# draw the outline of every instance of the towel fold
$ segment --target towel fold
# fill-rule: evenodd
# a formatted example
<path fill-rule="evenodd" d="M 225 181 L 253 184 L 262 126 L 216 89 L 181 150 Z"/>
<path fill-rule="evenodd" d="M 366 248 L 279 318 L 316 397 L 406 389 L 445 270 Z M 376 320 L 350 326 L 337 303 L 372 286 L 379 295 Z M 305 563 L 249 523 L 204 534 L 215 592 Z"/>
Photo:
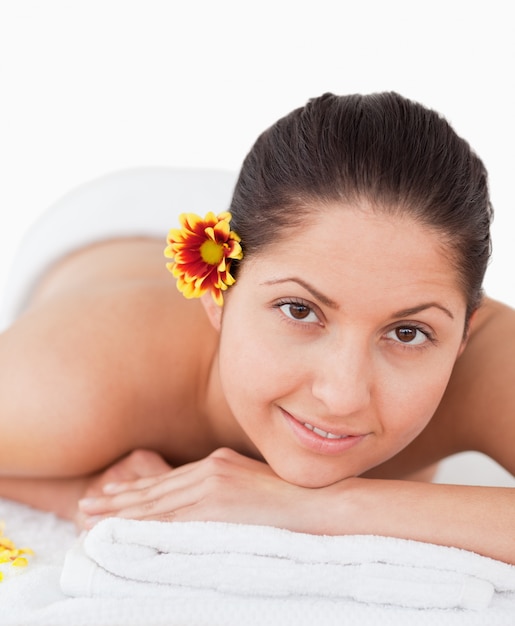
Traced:
<path fill-rule="evenodd" d="M 352 600 L 364 603 L 414 608 L 461 609 L 485 609 L 496 592 L 515 591 L 515 567 L 463 550 L 396 538 L 372 536 L 315 536 L 270 527 L 208 522 L 168 523 L 111 518 L 100 522 L 67 553 L 61 577 L 61 589 L 68 595 L 78 597 L 175 597 L 183 599 L 225 595 L 229 597 L 270 598 L 305 597 L 318 601 Z"/>

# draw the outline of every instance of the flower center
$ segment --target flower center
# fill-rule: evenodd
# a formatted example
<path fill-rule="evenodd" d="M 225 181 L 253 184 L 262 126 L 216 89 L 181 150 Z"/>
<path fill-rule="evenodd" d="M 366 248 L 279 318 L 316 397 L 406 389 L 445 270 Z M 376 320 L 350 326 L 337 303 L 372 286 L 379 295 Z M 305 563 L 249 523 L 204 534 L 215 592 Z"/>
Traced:
<path fill-rule="evenodd" d="M 202 260 L 206 263 L 210 265 L 215 265 L 219 264 L 223 257 L 223 244 L 214 241 L 208 238 L 200 247 L 200 252 Z"/>

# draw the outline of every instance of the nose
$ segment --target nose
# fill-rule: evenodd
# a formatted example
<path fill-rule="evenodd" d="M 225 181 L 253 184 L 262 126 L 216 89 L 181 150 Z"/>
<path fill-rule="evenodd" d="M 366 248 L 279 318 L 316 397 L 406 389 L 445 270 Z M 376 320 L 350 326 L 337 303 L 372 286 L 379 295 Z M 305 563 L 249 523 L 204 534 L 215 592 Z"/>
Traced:
<path fill-rule="evenodd" d="M 347 416 L 356 414 L 366 409 L 370 402 L 373 372 L 373 363 L 367 347 L 355 341 L 345 341 L 340 344 L 333 344 L 325 349 L 313 365 L 312 393 L 314 397 L 322 403 L 330 416 Z"/>

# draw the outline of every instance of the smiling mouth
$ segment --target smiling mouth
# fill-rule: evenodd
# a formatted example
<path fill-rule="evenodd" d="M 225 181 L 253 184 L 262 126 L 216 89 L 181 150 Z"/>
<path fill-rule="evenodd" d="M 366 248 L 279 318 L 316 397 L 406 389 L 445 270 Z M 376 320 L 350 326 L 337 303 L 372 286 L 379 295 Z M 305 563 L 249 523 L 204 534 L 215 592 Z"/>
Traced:
<path fill-rule="evenodd" d="M 295 417 L 283 408 L 279 407 L 282 414 L 287 424 L 293 433 L 298 444 L 303 448 L 325 456 L 339 456 L 358 445 L 367 435 L 350 433 L 346 434 L 338 434 L 327 431 Z M 342 424 L 342 431 L 344 427 Z"/>
<path fill-rule="evenodd" d="M 304 427 L 318 435 L 327 439 L 344 439 L 350 437 L 347 435 L 337 435 L 330 432 L 325 431 L 308 423 L 303 423 Z"/>

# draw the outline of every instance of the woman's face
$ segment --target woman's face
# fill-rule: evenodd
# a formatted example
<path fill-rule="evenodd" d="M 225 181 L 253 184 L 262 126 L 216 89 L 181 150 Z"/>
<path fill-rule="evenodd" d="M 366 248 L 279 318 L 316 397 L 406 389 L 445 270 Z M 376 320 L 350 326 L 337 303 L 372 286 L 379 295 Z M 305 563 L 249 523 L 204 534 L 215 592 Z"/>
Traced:
<path fill-rule="evenodd" d="M 294 231 L 243 263 L 236 285 L 228 291 L 222 318 L 219 359 L 220 375 L 226 398 L 236 419 L 274 471 L 285 480 L 305 487 L 319 487 L 362 473 L 395 455 L 418 435 L 432 417 L 442 397 L 456 359 L 462 349 L 466 303 L 458 284 L 458 276 L 436 233 L 409 218 L 372 213 L 365 205 L 358 208 L 337 206 L 318 207 L 304 229 Z"/>

